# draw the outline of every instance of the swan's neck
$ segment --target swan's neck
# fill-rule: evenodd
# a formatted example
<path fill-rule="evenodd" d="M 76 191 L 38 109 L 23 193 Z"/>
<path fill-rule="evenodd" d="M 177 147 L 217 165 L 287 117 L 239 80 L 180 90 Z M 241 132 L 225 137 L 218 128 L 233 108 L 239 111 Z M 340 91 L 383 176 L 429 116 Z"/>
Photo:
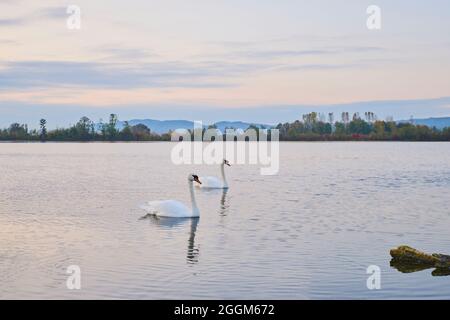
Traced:
<path fill-rule="evenodd" d="M 193 182 L 191 181 L 189 181 L 189 185 L 191 200 L 192 207 L 192 211 L 194 215 L 199 216 L 199 209 L 198 209 L 195 197 L 194 187 L 193 186 Z"/>
<path fill-rule="evenodd" d="M 228 187 L 228 185 L 225 175 L 224 165 L 222 162 L 221 167 L 221 173 L 224 187 Z"/>

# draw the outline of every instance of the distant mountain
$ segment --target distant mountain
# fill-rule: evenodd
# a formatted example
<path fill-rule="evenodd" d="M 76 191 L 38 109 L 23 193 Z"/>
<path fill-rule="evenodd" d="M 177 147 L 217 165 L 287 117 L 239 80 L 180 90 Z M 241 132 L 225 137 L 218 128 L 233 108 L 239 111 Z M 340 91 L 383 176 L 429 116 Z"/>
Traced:
<path fill-rule="evenodd" d="M 153 132 L 160 134 L 169 132 L 170 130 L 183 129 L 193 129 L 194 125 L 194 121 L 182 120 L 164 120 L 142 119 L 134 119 L 128 121 L 129 126 L 133 126 L 139 124 L 143 124 L 147 126 Z M 223 132 L 227 128 L 241 129 L 245 130 L 251 125 L 261 128 L 269 128 L 273 127 L 269 125 L 257 124 L 253 124 L 240 121 L 222 121 L 215 123 L 215 126 Z M 116 124 L 118 129 L 122 129 L 126 121 L 120 121 Z M 207 127 L 210 125 L 204 124 L 203 127 Z"/>
<path fill-rule="evenodd" d="M 224 132 L 226 128 L 240 129 L 245 130 L 251 125 L 255 126 L 259 128 L 266 128 L 268 129 L 273 127 L 271 125 L 259 124 L 248 123 L 240 121 L 219 121 L 221 122 L 217 122 L 214 124 L 220 131 Z"/>
<path fill-rule="evenodd" d="M 164 120 L 164 121 L 149 119 L 133 119 L 128 121 L 129 126 L 133 126 L 138 124 L 142 124 L 150 128 L 152 132 L 160 134 L 169 132 L 170 130 L 181 129 L 193 129 L 193 122 L 185 120 Z M 122 129 L 126 121 L 120 121 L 116 124 L 118 129 Z"/>
<path fill-rule="evenodd" d="M 450 117 L 441 117 L 437 118 L 428 118 L 422 119 L 402 120 L 397 122 L 401 123 L 412 122 L 413 124 L 418 125 L 423 125 L 433 128 L 431 127 L 435 127 L 438 129 L 442 129 L 446 127 L 450 127 Z"/>

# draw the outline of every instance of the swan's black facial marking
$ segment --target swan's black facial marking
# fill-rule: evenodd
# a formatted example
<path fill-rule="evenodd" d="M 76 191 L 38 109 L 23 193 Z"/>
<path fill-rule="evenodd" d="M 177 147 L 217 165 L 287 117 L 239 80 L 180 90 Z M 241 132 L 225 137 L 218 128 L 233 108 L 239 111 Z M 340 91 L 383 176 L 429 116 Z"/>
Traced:
<path fill-rule="evenodd" d="M 231 166 L 228 160 L 224 159 L 223 163 L 227 165 L 227 166 Z"/>
<path fill-rule="evenodd" d="M 196 175 L 192 175 L 194 181 L 200 184 L 202 184 L 201 181 L 200 181 L 198 176 Z"/>

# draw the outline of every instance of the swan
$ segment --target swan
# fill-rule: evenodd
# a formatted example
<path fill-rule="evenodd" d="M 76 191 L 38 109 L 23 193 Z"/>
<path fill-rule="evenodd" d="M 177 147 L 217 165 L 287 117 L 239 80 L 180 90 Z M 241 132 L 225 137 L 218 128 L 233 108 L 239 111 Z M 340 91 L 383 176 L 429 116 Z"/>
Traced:
<path fill-rule="evenodd" d="M 206 189 L 229 189 L 228 184 L 225 176 L 224 165 L 231 166 L 228 160 L 224 159 L 221 165 L 221 170 L 222 180 L 216 177 L 212 176 L 200 177 L 201 181 L 204 182 L 200 185 L 195 186 L 200 187 Z"/>
<path fill-rule="evenodd" d="M 148 213 L 148 214 L 157 216 L 166 217 L 182 218 L 199 217 L 200 213 L 196 203 L 193 185 L 194 181 L 200 184 L 202 184 L 197 175 L 193 174 L 189 174 L 188 179 L 188 183 L 190 192 L 192 208 L 190 209 L 184 204 L 181 201 L 174 200 L 150 201 L 140 207 Z"/>

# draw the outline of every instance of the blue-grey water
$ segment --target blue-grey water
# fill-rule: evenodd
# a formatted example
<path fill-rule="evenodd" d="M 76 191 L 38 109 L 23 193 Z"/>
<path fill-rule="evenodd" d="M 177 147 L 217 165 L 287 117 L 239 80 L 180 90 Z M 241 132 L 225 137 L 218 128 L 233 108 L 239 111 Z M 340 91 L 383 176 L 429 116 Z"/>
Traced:
<path fill-rule="evenodd" d="M 175 166 L 170 159 L 171 143 L 16 144 L 0 143 L 0 298 L 88 299 L 93 298 L 204 299 L 335 299 L 450 298 L 450 276 L 432 276 L 432 269 L 411 273 L 402 273 L 391 267 L 389 249 L 405 244 L 430 252 L 450 253 L 450 143 L 410 143 L 345 142 L 341 143 L 281 143 L 279 175 L 261 176 L 257 165 L 237 165 L 226 169 L 230 188 L 225 194 L 221 191 L 196 193 L 201 219 L 164 219 L 144 218 L 139 205 L 148 200 L 173 199 L 190 202 L 186 177 L 188 173 L 219 175 L 217 166 Z M 77 264 L 81 270 L 81 290 L 68 290 L 66 268 Z M 381 268 L 381 289 L 368 290 L 366 269 L 370 264 Z"/>

